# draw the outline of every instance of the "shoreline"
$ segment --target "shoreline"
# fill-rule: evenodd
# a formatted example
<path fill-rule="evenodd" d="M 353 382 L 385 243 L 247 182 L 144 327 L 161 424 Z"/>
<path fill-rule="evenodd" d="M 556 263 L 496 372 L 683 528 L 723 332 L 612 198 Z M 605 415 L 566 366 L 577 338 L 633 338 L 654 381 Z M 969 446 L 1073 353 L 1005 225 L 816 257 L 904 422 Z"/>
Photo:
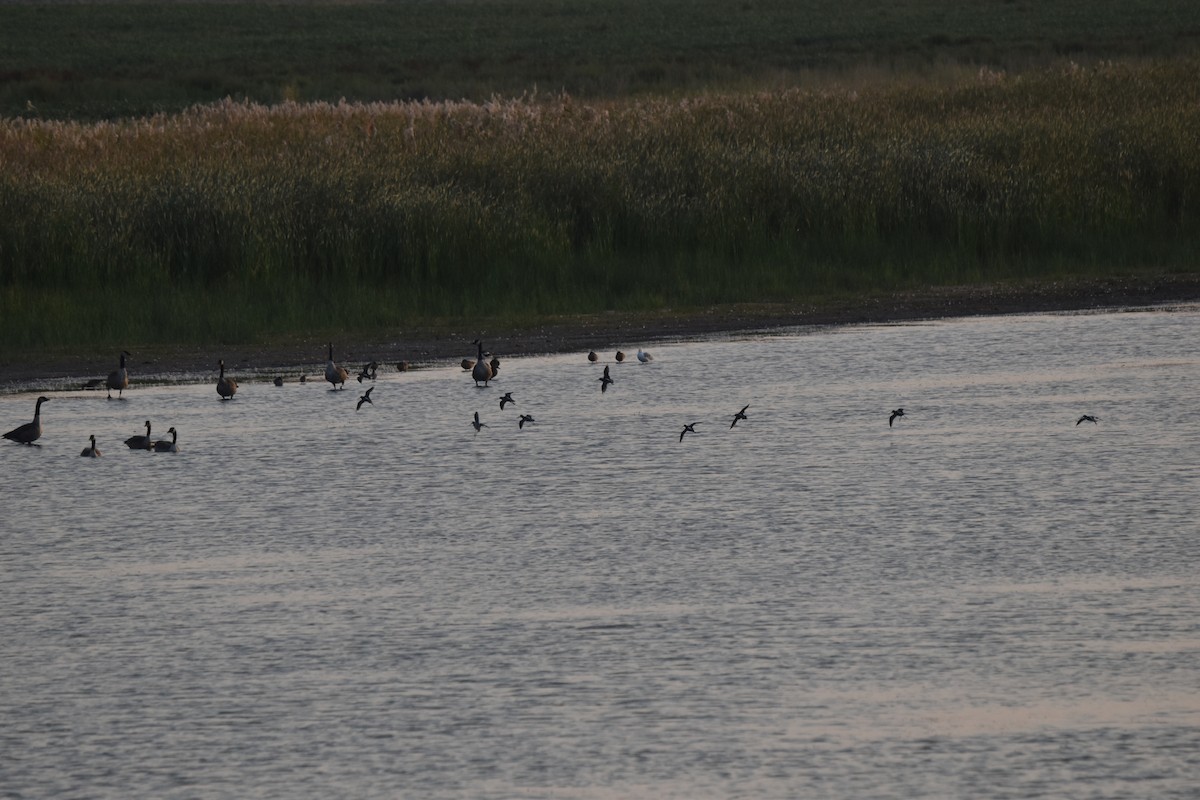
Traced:
<path fill-rule="evenodd" d="M 421 329 L 397 332 L 394 337 L 361 337 L 349 343 L 335 343 L 335 359 L 353 372 L 368 361 L 379 361 L 381 373 L 395 371 L 398 361 L 408 361 L 414 369 L 450 365 L 475 355 L 471 340 L 482 337 L 488 350 L 500 358 L 576 351 L 625 349 L 631 356 L 639 346 L 754 330 L 870 324 L 963 317 L 1149 307 L 1200 302 L 1200 272 L 1048 281 L 1027 284 L 941 287 L 819 303 L 741 304 L 682 312 L 606 313 L 553 318 L 535 326 L 507 330 L 485 320 L 475 330 Z M 199 382 L 216 375 L 216 360 L 224 357 L 227 369 L 245 380 L 268 379 L 278 374 L 294 382 L 302 371 L 322 381 L 326 339 L 311 338 L 276 344 L 211 347 L 149 346 L 131 356 L 129 366 L 134 379 L 153 384 Z M 106 376 L 118 359 L 66 353 L 41 352 L 0 362 L 0 394 L 78 389 L 83 381 Z"/>

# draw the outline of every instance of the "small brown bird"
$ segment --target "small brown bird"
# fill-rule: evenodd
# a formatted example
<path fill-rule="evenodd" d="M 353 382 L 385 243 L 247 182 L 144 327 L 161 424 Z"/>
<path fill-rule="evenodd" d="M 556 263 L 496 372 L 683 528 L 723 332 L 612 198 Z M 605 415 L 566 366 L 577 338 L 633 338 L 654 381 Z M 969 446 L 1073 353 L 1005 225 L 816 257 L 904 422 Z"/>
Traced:
<path fill-rule="evenodd" d="M 401 361 L 396 364 L 397 371 L 401 372 L 405 372 L 409 371 L 410 365 L 408 361 Z"/>
<path fill-rule="evenodd" d="M 475 428 L 476 434 L 480 431 L 482 427 L 488 427 L 488 425 L 480 421 L 480 417 L 478 412 L 474 412 L 474 421 L 470 424 Z"/>
<path fill-rule="evenodd" d="M 625 355 L 622 351 L 618 350 L 615 355 L 615 360 L 618 362 L 623 362 L 625 359 Z"/>
<path fill-rule="evenodd" d="M 370 399 L 370 395 L 374 387 L 369 387 L 366 391 L 359 399 L 356 408 L 357 412 L 363 404 L 369 404 L 373 405 L 373 401 Z"/>
<path fill-rule="evenodd" d="M 587 357 L 589 362 L 596 362 L 598 359 L 598 354 L 593 350 L 589 352 Z"/>
<path fill-rule="evenodd" d="M 515 401 L 512 397 L 510 391 L 499 398 L 500 409 L 502 410 L 505 408 L 506 404 L 511 403 L 515 405 Z"/>
<path fill-rule="evenodd" d="M 1086 421 L 1092 422 L 1093 424 L 1097 424 L 1100 418 L 1090 415 L 1084 414 L 1077 420 L 1076 425 L 1077 426 L 1083 422 Z"/>

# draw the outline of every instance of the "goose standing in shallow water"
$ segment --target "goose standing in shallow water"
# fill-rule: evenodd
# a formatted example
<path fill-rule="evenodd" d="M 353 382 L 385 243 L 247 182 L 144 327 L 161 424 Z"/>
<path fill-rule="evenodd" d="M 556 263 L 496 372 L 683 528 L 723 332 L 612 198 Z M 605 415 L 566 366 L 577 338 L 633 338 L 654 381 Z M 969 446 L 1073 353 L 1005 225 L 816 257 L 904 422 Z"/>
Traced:
<path fill-rule="evenodd" d="M 739 420 L 746 420 L 748 415 L 744 414 L 749 407 L 749 403 L 738 412 L 733 416 L 733 420 L 730 427 L 731 429 L 736 425 Z"/>
<path fill-rule="evenodd" d="M 219 360 L 219 366 L 220 372 L 218 381 L 216 385 L 216 390 L 222 400 L 228 400 L 237 392 L 238 386 L 237 382 L 232 378 L 226 378 L 223 360 Z"/>
<path fill-rule="evenodd" d="M 111 400 L 111 390 L 116 389 L 119 393 L 119 399 L 122 399 L 123 390 L 129 386 L 129 375 L 126 366 L 126 358 L 130 355 L 127 351 L 122 351 L 120 358 L 118 369 L 110 373 L 106 380 L 106 384 L 108 391 L 107 399 Z"/>
<path fill-rule="evenodd" d="M 485 389 L 493 375 L 493 371 L 491 365 L 484 361 L 484 356 L 483 345 L 481 340 L 476 340 L 472 342 L 478 346 L 478 356 L 476 361 L 472 367 L 472 377 L 477 387 L 482 380 Z"/>
<path fill-rule="evenodd" d="M 889 427 L 892 427 L 895 419 L 899 417 L 903 417 L 905 413 L 903 408 L 897 408 L 899 409 L 892 410 L 889 419 Z"/>
<path fill-rule="evenodd" d="M 34 417 L 32 421 L 21 425 L 8 432 L 3 434 L 3 438 L 22 444 L 36 446 L 34 442 L 42 436 L 42 427 L 40 419 L 40 409 L 42 404 L 50 399 L 42 395 L 36 401 Z"/>
<path fill-rule="evenodd" d="M 328 346 L 328 358 L 325 370 L 325 379 L 332 384 L 335 390 L 340 386 L 344 389 L 344 384 L 349 376 L 348 370 L 336 364 L 333 359 L 333 349 L 331 341 Z"/>
<path fill-rule="evenodd" d="M 1083 414 L 1077 421 L 1075 426 L 1077 426 L 1083 422 L 1086 421 L 1092 422 L 1094 424 L 1098 424 L 1099 418 L 1092 415 Z"/>
<path fill-rule="evenodd" d="M 170 427 L 168 431 L 172 436 L 171 441 L 161 440 L 155 442 L 153 446 L 154 451 L 159 452 L 179 452 L 177 441 L 177 432 L 174 427 Z"/>
<path fill-rule="evenodd" d="M 135 435 L 125 440 L 125 444 L 131 449 L 148 450 L 153 449 L 154 445 L 150 437 L 151 429 L 151 424 L 148 419 L 145 423 L 146 431 L 146 435 Z"/>
<path fill-rule="evenodd" d="M 89 435 L 90 442 L 90 446 L 83 449 L 80 454 L 81 457 L 99 458 L 103 455 L 96 445 L 96 440 L 94 435 Z"/>
<path fill-rule="evenodd" d="M 609 366 L 605 365 L 603 375 L 599 380 L 601 384 L 602 393 L 606 392 L 608 385 L 613 384 L 614 380 L 610 377 L 609 370 Z"/>

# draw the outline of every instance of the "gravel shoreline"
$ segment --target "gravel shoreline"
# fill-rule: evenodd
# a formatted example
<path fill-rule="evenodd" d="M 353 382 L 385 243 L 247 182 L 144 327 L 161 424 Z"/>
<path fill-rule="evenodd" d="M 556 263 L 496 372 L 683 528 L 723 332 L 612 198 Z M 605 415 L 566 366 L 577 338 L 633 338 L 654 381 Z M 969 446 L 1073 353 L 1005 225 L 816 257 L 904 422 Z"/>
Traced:
<path fill-rule="evenodd" d="M 665 311 L 651 314 L 606 313 L 553 319 L 535 327 L 507 330 L 481 325 L 478 330 L 400 331 L 391 339 L 334 342 L 336 361 L 354 370 L 371 360 L 380 362 L 382 372 L 395 371 L 397 362 L 406 361 L 414 368 L 451 364 L 475 356 L 471 340 L 481 336 L 489 350 L 501 358 L 537 354 L 623 349 L 631 353 L 656 342 L 684 340 L 742 331 L 790 327 L 881 323 L 969 316 L 1146 307 L 1200 302 L 1200 274 L 1191 273 L 1045 282 L 1023 285 L 948 287 L 808 305 L 802 303 L 733 305 L 688 312 Z M 323 373 L 326 342 L 315 338 L 278 345 L 225 347 L 219 354 L 216 348 L 150 347 L 133 354 L 128 363 L 135 383 L 195 382 L 215 376 L 218 357 L 241 380 L 282 375 L 291 382 L 302 373 L 318 377 Z M 85 380 L 103 377 L 117 365 L 115 352 L 110 360 L 67 353 L 33 353 L 0 362 L 0 393 L 78 389 Z"/>

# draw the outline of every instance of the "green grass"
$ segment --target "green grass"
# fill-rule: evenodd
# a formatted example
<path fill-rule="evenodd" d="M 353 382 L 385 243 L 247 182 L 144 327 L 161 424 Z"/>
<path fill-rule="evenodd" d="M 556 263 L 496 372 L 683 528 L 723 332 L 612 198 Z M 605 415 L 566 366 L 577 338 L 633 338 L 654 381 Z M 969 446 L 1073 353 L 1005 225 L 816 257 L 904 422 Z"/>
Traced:
<path fill-rule="evenodd" d="M 833 73 L 936 70 L 948 64 L 984 65 L 1010 71 L 1041 67 L 1058 60 L 1194 55 L 1200 43 L 1200 4 L 1188 0 L 810 0 L 399 0 L 367 3 L 5 3 L 0 31 L 0 114 L 89 120 L 176 110 L 229 97 L 265 103 L 322 100 L 485 99 L 537 91 L 588 98 L 690 93 L 711 89 L 804 87 Z"/>

